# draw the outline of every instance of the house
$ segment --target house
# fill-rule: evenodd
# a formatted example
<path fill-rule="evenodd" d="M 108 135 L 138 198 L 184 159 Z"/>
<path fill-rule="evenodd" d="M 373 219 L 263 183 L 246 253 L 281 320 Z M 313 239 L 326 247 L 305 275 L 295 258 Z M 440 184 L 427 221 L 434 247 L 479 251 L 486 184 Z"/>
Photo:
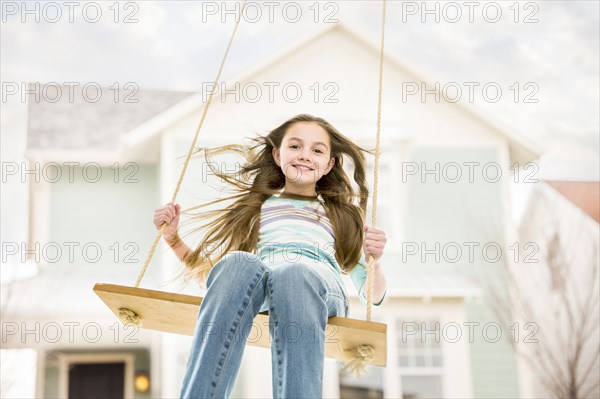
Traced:
<path fill-rule="evenodd" d="M 38 168 L 41 179 L 30 186 L 30 239 L 25 249 L 41 248 L 28 256 L 40 269 L 36 276 L 11 284 L 11 301 L 3 315 L 11 327 L 4 347 L 36 349 L 37 396 L 62 396 L 89 375 L 123 376 L 118 388 L 134 398 L 178 396 L 191 341 L 190 337 L 124 328 L 92 292 L 94 282 L 133 285 L 156 233 L 152 223 L 153 209 L 169 201 L 206 100 L 206 90 L 196 94 L 139 90 L 130 93 L 137 103 L 113 101 L 108 87 L 99 102 L 29 103 L 27 168 Z M 485 301 L 485 282 L 494 281 L 503 290 L 502 270 L 486 251 L 506 248 L 519 233 L 510 218 L 509 181 L 513 165 L 525 165 L 538 159 L 541 150 L 474 108 L 458 102 L 406 99 L 402 84 L 429 82 L 389 50 L 385 59 L 378 226 L 386 231 L 389 241 L 383 264 L 389 287 L 383 306 L 374 309 L 373 320 L 388 324 L 388 367 L 369 367 L 368 377 L 358 380 L 341 373 L 336 362 L 326 359 L 324 397 L 518 397 L 525 382 L 519 379 L 521 367 Z M 327 26 L 220 86 L 196 145 L 206 147 L 239 142 L 256 132 L 263 134 L 299 112 L 320 115 L 365 148 L 374 148 L 377 86 L 378 47 L 368 36 L 342 24 Z M 247 346 L 233 396 L 262 398 L 271 396 L 270 352 Z M 168 248 L 161 243 L 140 286 L 201 295 L 200 287 L 171 281 L 182 268 Z M 222 194 L 208 186 L 214 179 L 198 159 L 190 164 L 177 199 L 185 209 Z M 350 317 L 364 319 L 365 310 L 348 282 L 351 304 Z M 224 157 L 221 167 L 232 167 L 236 159 Z"/>

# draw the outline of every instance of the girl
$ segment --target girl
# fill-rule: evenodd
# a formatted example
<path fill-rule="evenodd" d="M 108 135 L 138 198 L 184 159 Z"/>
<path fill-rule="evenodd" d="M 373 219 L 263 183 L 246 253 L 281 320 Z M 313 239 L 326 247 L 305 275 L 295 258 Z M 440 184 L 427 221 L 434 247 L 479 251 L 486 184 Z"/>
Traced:
<path fill-rule="evenodd" d="M 379 262 L 387 240 L 382 230 L 364 227 L 368 194 L 365 175 L 365 150 L 354 144 L 324 119 L 304 114 L 290 119 L 264 137 L 253 138 L 256 145 L 250 148 L 235 145 L 203 150 L 213 173 L 232 185 L 239 193 L 228 198 L 216 200 L 195 209 L 229 199 L 237 200 L 225 208 L 197 214 L 200 218 L 218 217 L 198 228 L 210 228 L 197 248 L 192 251 L 177 234 L 180 215 L 180 204 L 169 203 L 155 211 L 154 223 L 157 228 L 167 222 L 162 236 L 186 266 L 186 279 L 197 278 L 207 289 L 199 311 L 190 355 L 181 393 L 182 398 L 228 397 L 234 384 L 254 318 L 260 312 L 268 311 L 271 342 L 273 398 L 322 398 L 325 330 L 329 316 L 347 317 L 349 305 L 341 273 L 349 273 L 363 303 L 367 303 L 363 287 L 366 277 L 365 253 L 375 258 L 374 301 L 379 306 L 386 294 L 386 282 Z M 209 153 L 236 151 L 247 158 L 240 173 L 228 174 L 216 170 L 208 160 Z M 354 179 L 360 191 L 356 194 L 343 168 L 343 155 L 350 157 L 354 165 Z M 359 205 L 353 203 L 357 196 Z"/>

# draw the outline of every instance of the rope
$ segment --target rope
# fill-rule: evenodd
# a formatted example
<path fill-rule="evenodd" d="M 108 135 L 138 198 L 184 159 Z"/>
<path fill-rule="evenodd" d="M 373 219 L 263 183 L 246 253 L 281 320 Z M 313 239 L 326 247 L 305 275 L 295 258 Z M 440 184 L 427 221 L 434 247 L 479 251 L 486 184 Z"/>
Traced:
<path fill-rule="evenodd" d="M 171 201 L 175 202 L 178 193 L 190 160 L 201 129 L 209 108 L 224 66 L 230 49 L 238 28 L 244 8 L 246 4 L 247 0 L 244 0 L 234 28 L 221 63 L 211 91 L 204 108 L 202 116 L 195 133 L 194 138 L 190 147 L 175 189 Z M 136 289 L 139 286 L 158 244 L 163 232 L 167 225 L 167 223 L 163 223 L 158 232 L 144 264 L 135 284 Z"/>
<path fill-rule="evenodd" d="M 382 23 L 381 44 L 380 49 L 379 72 L 378 102 L 377 117 L 376 150 L 374 165 L 374 178 L 372 204 L 372 215 L 371 226 L 375 227 L 376 223 L 378 184 L 378 168 L 379 162 L 381 112 L 383 81 L 384 44 L 385 23 L 386 11 L 386 0 L 383 0 Z M 371 322 L 371 311 L 373 299 L 373 290 L 374 266 L 375 260 L 370 254 L 368 258 L 367 283 L 367 315 L 366 320 Z"/>
<path fill-rule="evenodd" d="M 376 151 L 374 163 L 374 175 L 372 205 L 372 212 L 371 227 L 376 225 L 377 196 L 378 192 L 378 173 L 380 141 L 381 112 L 383 81 L 384 41 L 386 9 L 386 0 L 383 0 L 382 21 L 382 27 L 380 51 L 378 97 L 377 120 L 376 145 Z M 339 342 L 338 347 L 338 353 L 346 364 L 342 370 L 347 371 L 359 378 L 365 371 L 365 367 L 372 362 L 375 357 L 375 348 L 371 345 L 360 345 L 352 348 L 346 349 Z M 371 322 L 371 313 L 373 301 L 373 287 L 375 260 L 370 254 L 367 260 L 368 261 L 367 272 L 367 313 L 366 320 Z"/>
<path fill-rule="evenodd" d="M 125 324 L 130 324 L 130 323 L 137 326 L 142 327 L 141 320 L 138 314 L 130 309 L 126 308 L 119 308 L 118 311 L 119 311 L 118 316 L 121 321 Z"/>
<path fill-rule="evenodd" d="M 373 346 L 369 345 L 359 345 L 350 349 L 345 349 L 340 341 L 338 344 L 338 354 L 342 361 L 346 363 L 342 370 L 350 373 L 357 377 L 361 377 L 365 367 L 375 358 L 375 350 Z"/>

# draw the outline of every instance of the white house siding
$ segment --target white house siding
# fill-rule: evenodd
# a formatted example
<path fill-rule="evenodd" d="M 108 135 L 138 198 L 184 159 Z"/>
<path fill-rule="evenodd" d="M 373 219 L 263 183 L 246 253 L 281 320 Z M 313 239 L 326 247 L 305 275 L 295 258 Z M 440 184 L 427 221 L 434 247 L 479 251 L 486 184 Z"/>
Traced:
<path fill-rule="evenodd" d="M 499 243 L 503 250 L 505 233 L 503 218 L 508 217 L 502 203 L 503 182 L 491 183 L 481 177 L 482 166 L 489 162 L 498 162 L 498 147 L 503 144 L 493 144 L 483 147 L 458 147 L 462 140 L 458 139 L 454 146 L 415 146 L 411 152 L 411 161 L 420 165 L 423 161 L 428 169 L 433 169 L 436 161 L 443 165 L 453 161 L 461 165 L 465 162 L 478 162 L 480 166 L 474 168 L 474 182 L 469 182 L 466 173 L 460 181 L 452 183 L 442 177 L 437 184 L 433 175 L 424 176 L 425 183 L 418 178 L 410 178 L 406 187 L 408 194 L 405 224 L 405 242 L 426 243 L 426 248 L 432 249 L 438 241 L 441 247 L 454 241 L 464 251 L 456 263 L 449 261 L 454 253 L 449 253 L 448 257 L 441 256 L 438 264 L 433 255 L 426 255 L 424 260 L 415 256 L 409 257 L 403 267 L 421 269 L 426 268 L 432 273 L 443 270 L 450 270 L 477 281 L 493 282 L 501 292 L 505 290 L 500 263 L 487 262 L 481 255 L 483 244 L 490 242 Z M 518 397 L 518 390 L 514 356 L 504 340 L 495 343 L 487 342 L 482 336 L 481 329 L 487 322 L 494 322 L 494 316 L 488 312 L 483 302 L 473 301 L 467 303 L 467 321 L 480 323 L 475 335 L 476 339 L 470 346 L 474 397 Z M 478 242 L 472 263 L 469 258 L 465 242 Z M 490 170 L 489 180 L 494 176 Z"/>
<path fill-rule="evenodd" d="M 156 351 L 155 332 L 141 331 L 133 332 L 124 328 L 92 290 L 96 282 L 133 285 L 150 246 L 155 230 L 151 222 L 152 211 L 157 202 L 158 189 L 156 167 L 151 165 L 134 165 L 127 169 L 122 162 L 117 168 L 91 163 L 86 172 L 81 167 L 61 168 L 61 178 L 55 181 L 54 177 L 42 178 L 32 193 L 32 201 L 47 205 L 47 211 L 33 214 L 31 238 L 28 248 L 39 248 L 31 258 L 38 257 L 40 272 L 35 278 L 15 282 L 2 290 L 14 293 L 8 301 L 4 302 L 3 323 L 14 323 L 20 330 L 4 343 L 3 347 L 30 347 L 38 350 L 38 396 L 54 397 L 58 395 L 57 355 L 63 353 L 135 353 L 135 371 L 142 370 L 151 371 L 151 380 L 158 372 L 147 351 Z M 144 283 L 157 284 L 156 256 Z M 24 335 L 25 328 L 34 332 Z M 95 182 L 98 171 L 102 177 Z M 135 397 L 149 397 L 141 394 Z"/>
<path fill-rule="evenodd" d="M 66 258 L 56 265 L 68 265 L 75 272 L 86 273 L 90 271 L 104 272 L 113 279 L 123 280 L 137 275 L 152 243 L 156 230 L 152 223 L 152 216 L 158 197 L 157 167 L 153 165 L 141 165 L 133 162 L 128 164 L 118 163 L 116 167 L 103 167 L 101 171 L 102 177 L 98 182 L 94 182 L 95 167 L 90 167 L 87 172 L 78 167 L 74 169 L 75 180 L 71 184 L 66 178 L 51 186 L 51 205 L 49 214 L 50 222 L 49 239 L 54 242 L 76 241 L 83 246 L 88 243 L 97 243 L 102 250 L 101 256 L 97 262 L 90 249 L 90 255 L 81 262 L 67 262 Z M 156 274 L 153 268 L 148 268 L 149 275 Z M 81 177 L 86 172 L 87 179 Z M 124 248 L 129 243 L 133 246 Z"/>

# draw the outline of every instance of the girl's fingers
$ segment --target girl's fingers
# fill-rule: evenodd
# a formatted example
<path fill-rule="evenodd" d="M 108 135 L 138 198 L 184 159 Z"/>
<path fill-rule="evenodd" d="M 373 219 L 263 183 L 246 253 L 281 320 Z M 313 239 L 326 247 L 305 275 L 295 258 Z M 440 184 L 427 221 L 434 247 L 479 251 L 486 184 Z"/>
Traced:
<path fill-rule="evenodd" d="M 172 206 L 170 205 L 166 207 L 165 212 L 171 217 L 173 217 L 175 212 L 174 211 Z"/>
<path fill-rule="evenodd" d="M 168 208 L 164 209 L 163 214 L 167 216 L 171 219 L 171 218 L 175 217 L 175 211 L 170 207 L 166 207 Z"/>
<path fill-rule="evenodd" d="M 383 241 L 372 240 L 369 240 L 365 241 L 366 245 L 380 246 L 384 246 L 385 242 Z"/>
<path fill-rule="evenodd" d="M 179 204 L 172 206 L 172 214 L 174 218 L 180 214 L 180 208 Z"/>
<path fill-rule="evenodd" d="M 169 214 L 169 208 L 167 207 L 160 207 L 162 208 L 157 208 L 155 211 L 155 215 Z"/>
<path fill-rule="evenodd" d="M 376 259 L 380 258 L 383 254 L 383 253 L 387 239 L 383 230 L 378 229 L 374 228 L 366 227 L 365 232 L 365 245 L 364 250 L 366 254 L 371 256 Z"/>
<path fill-rule="evenodd" d="M 162 214 L 160 218 L 161 223 L 165 223 L 170 224 L 170 223 L 172 219 L 169 214 Z"/>
<path fill-rule="evenodd" d="M 385 238 L 385 233 L 381 232 L 381 233 L 370 232 L 370 231 L 366 233 L 365 237 L 372 238 L 378 237 Z"/>
<path fill-rule="evenodd" d="M 167 221 L 169 217 L 169 214 L 164 210 L 155 215 L 155 220 L 162 222 Z"/>
<path fill-rule="evenodd" d="M 165 206 L 155 209 L 154 214 L 153 221 L 157 228 L 159 228 L 164 224 L 170 225 L 179 215 L 179 208 L 180 208 L 179 204 L 175 204 L 172 202 L 168 202 Z"/>
<path fill-rule="evenodd" d="M 172 203 L 174 202 L 169 202 L 163 207 L 157 209 L 158 212 L 166 212 L 170 215 L 174 217 L 176 213 L 175 204 Z"/>

